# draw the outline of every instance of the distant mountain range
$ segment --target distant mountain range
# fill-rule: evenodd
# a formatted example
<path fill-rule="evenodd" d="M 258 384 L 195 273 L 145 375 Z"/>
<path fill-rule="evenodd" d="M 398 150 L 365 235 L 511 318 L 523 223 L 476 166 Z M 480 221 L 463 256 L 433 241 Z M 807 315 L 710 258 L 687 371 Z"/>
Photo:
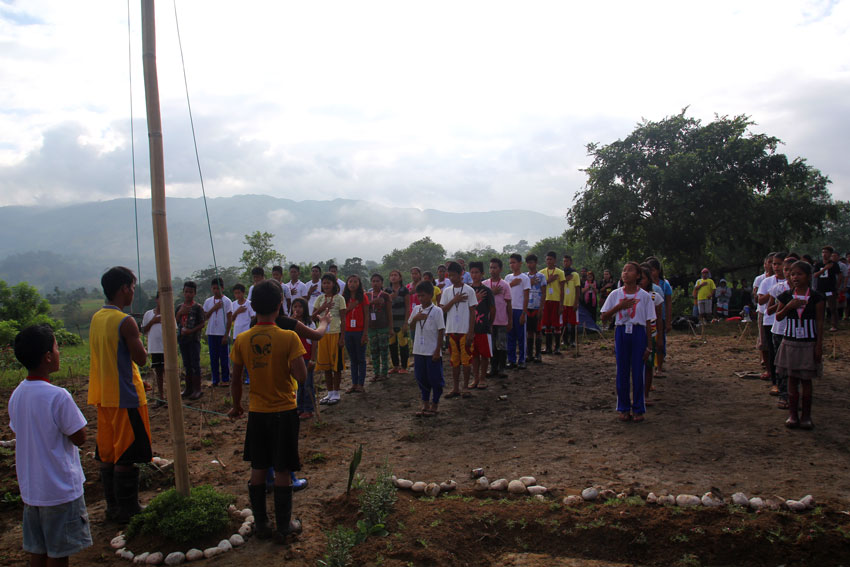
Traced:
<path fill-rule="evenodd" d="M 384 254 L 427 236 L 444 246 L 449 254 L 460 249 L 479 248 L 489 245 L 497 249 L 524 239 L 532 244 L 544 237 L 560 235 L 567 228 L 565 219 L 525 210 L 453 213 L 430 209 L 388 207 L 362 200 L 296 201 L 260 195 L 207 199 L 217 262 L 220 266 L 237 265 L 244 246 L 243 236 L 258 230 L 274 233 L 274 247 L 292 261 L 317 261 L 334 258 L 341 262 L 353 256 L 380 262 Z M 133 199 L 118 199 L 57 207 L 19 206 L 0 207 L 0 278 L 8 283 L 27 281 L 43 290 L 58 286 L 62 289 L 97 285 L 101 273 L 110 266 L 120 264 L 136 269 L 136 244 Z M 166 204 L 173 276 L 184 276 L 213 264 L 213 260 L 203 201 L 199 198 L 169 198 Z M 142 279 L 155 278 L 150 199 L 139 199 L 138 203 L 140 252 Z"/>

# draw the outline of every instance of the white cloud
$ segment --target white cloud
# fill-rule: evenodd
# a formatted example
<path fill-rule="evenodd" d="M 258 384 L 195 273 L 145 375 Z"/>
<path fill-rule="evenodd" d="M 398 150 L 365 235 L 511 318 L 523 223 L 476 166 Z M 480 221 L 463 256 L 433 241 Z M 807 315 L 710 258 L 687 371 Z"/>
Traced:
<path fill-rule="evenodd" d="M 832 178 L 835 197 L 850 199 L 850 171 L 843 148 L 850 117 L 849 1 L 681 2 L 434 2 L 424 6 L 394 2 L 352 3 L 228 2 L 178 2 L 184 51 L 207 196 L 264 193 L 295 199 L 362 198 L 387 205 L 454 210 L 522 208 L 561 215 L 584 183 L 585 143 L 608 142 L 627 135 L 642 117 L 655 120 L 690 106 L 690 114 L 708 121 L 716 114 L 751 114 L 758 131 L 781 137 L 791 158 L 800 155 Z M 75 3 L 33 0 L 20 4 L 0 4 L 0 83 L 15 87 L 0 90 L 0 205 L 100 199 L 131 195 L 126 4 L 99 0 L 81 11 Z M 175 195 L 200 195 L 171 3 L 157 4 L 158 60 L 169 192 Z M 138 190 L 148 191 L 139 15 L 137 5 L 131 14 Z"/>

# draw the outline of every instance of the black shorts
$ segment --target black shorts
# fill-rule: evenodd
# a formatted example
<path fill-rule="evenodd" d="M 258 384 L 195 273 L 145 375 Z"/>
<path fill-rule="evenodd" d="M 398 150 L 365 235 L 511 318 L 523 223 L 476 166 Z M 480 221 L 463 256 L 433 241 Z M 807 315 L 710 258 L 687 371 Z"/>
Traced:
<path fill-rule="evenodd" d="M 277 471 L 296 471 L 300 470 L 298 442 L 300 423 L 296 409 L 286 411 L 269 413 L 249 412 L 243 456 L 243 460 L 251 463 L 252 469 L 264 470 L 272 467 Z"/>
<path fill-rule="evenodd" d="M 154 369 L 160 368 L 164 368 L 164 353 L 151 353 L 151 368 Z"/>

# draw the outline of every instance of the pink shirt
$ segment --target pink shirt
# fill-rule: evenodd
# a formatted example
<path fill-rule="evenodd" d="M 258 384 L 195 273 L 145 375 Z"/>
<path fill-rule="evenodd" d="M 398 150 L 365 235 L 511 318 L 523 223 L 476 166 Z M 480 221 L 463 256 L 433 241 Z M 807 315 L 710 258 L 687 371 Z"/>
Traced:
<path fill-rule="evenodd" d="M 507 326 L 508 320 L 508 316 L 506 306 L 506 302 L 511 296 L 510 285 L 504 279 L 500 279 L 498 283 L 494 283 L 491 279 L 481 282 L 493 291 L 496 312 L 493 325 Z M 496 293 L 497 288 L 501 289 L 501 293 Z"/>

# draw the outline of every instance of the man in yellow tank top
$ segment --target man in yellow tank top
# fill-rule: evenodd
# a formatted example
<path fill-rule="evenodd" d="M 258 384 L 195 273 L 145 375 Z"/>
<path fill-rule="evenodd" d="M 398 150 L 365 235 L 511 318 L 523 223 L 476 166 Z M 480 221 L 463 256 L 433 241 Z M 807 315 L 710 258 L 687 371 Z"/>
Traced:
<path fill-rule="evenodd" d="M 141 509 L 138 502 L 139 470 L 134 463 L 149 462 L 152 457 L 147 401 L 138 366 L 146 363 L 147 356 L 136 321 L 122 310 L 133 302 L 136 278 L 129 268 L 113 267 L 102 276 L 101 283 L 108 302 L 92 316 L 89 339 L 91 360 L 88 404 L 97 406 L 96 458 L 101 462 L 101 476 L 107 507 L 106 514 L 107 520 L 126 523 Z"/>

